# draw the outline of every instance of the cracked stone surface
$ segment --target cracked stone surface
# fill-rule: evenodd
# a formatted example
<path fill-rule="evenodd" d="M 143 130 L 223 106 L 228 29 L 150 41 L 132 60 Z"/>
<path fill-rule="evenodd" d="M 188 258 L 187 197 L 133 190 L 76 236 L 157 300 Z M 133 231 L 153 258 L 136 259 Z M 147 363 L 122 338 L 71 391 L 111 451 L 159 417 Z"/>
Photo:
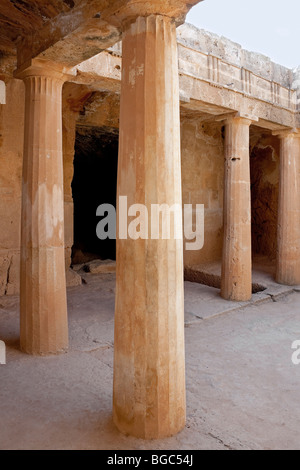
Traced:
<path fill-rule="evenodd" d="M 298 287 L 289 295 L 278 297 L 275 304 L 270 297 L 263 302 L 231 305 L 219 297 L 218 290 L 192 283 L 185 283 L 186 307 L 187 424 L 183 432 L 172 438 L 148 442 L 124 436 L 118 433 L 112 421 L 113 342 L 115 274 L 84 275 L 85 284 L 68 289 L 70 348 L 69 353 L 57 356 L 39 357 L 28 356 L 19 351 L 18 297 L 0 297 L 0 338 L 7 343 L 7 365 L 1 366 L 0 411 L 1 416 L 0 449 L 104 449 L 113 450 L 130 449 L 300 449 L 298 434 L 300 417 L 299 405 L 300 367 L 292 364 L 292 342 L 300 338 L 299 306 L 300 300 Z"/>
<path fill-rule="evenodd" d="M 253 276 L 253 285 L 258 285 L 266 289 L 253 295 L 249 302 L 243 302 L 225 301 L 219 297 L 219 290 L 192 282 L 186 282 L 185 285 L 186 296 L 185 301 L 185 318 L 186 324 L 192 324 L 198 319 L 210 318 L 239 309 L 248 305 L 264 303 L 272 301 L 276 302 L 280 299 L 294 292 L 300 290 L 299 286 L 291 287 L 278 284 L 274 281 L 275 269 L 274 263 L 270 261 L 264 256 L 256 256 L 254 260 L 252 276 Z M 204 265 L 193 266 L 192 271 L 202 282 L 211 281 L 216 287 L 220 285 L 221 273 L 221 266 L 220 262 L 217 262 Z M 205 303 L 205 308 L 199 308 L 199 294 Z M 190 274 L 186 268 L 187 279 Z"/>

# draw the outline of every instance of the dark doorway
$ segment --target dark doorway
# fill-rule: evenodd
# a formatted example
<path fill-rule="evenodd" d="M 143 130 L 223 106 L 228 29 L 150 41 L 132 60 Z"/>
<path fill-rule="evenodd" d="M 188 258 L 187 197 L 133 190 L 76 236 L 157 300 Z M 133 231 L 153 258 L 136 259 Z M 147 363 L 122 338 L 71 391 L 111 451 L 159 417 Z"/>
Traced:
<path fill-rule="evenodd" d="M 279 143 L 277 138 L 268 133 L 256 136 L 256 141 L 252 148 L 250 161 L 251 169 L 251 179 L 252 235 L 252 251 L 254 257 L 263 256 L 274 262 L 276 258 L 277 234 L 278 191 L 279 179 Z"/>
<path fill-rule="evenodd" d="M 110 204 L 116 207 L 117 172 L 118 156 L 118 129 L 104 127 L 100 128 L 82 127 L 77 129 L 76 136 L 74 166 L 74 176 L 72 184 L 72 188 L 74 205 L 74 244 L 72 252 L 72 264 L 84 263 L 96 259 L 116 259 L 116 240 L 98 240 L 96 233 L 96 227 L 100 217 L 96 217 L 96 211 L 99 205 L 104 204 Z"/>

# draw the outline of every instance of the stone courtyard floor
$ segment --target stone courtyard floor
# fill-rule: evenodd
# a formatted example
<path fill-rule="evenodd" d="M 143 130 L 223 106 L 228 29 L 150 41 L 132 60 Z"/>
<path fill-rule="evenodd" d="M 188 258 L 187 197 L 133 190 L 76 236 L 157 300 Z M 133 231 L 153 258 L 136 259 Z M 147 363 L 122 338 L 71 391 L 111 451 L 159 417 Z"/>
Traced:
<path fill-rule="evenodd" d="M 67 354 L 48 357 L 31 357 L 19 351 L 18 297 L 0 297 L 0 338 L 7 344 L 7 365 L 0 365 L 0 449 L 96 449 L 119 450 L 148 449 L 152 450 L 209 449 L 300 449 L 300 366 L 293 365 L 291 344 L 300 338 L 300 290 L 275 285 L 266 274 L 260 273 L 260 282 L 268 281 L 268 291 L 254 295 L 251 303 L 239 304 L 222 300 L 217 289 L 189 282 L 185 283 L 186 305 L 186 329 L 187 426 L 179 435 L 169 439 L 146 442 L 119 434 L 112 421 L 113 333 L 115 274 L 85 275 L 86 284 L 68 289 L 70 348 Z"/>

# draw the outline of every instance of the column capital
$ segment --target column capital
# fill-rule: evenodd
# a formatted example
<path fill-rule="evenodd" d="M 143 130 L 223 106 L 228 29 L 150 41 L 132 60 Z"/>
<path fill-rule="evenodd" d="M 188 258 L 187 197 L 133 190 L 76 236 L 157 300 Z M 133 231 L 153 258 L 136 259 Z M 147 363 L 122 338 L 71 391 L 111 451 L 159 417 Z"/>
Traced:
<path fill-rule="evenodd" d="M 109 23 L 119 28 L 125 29 L 139 17 L 146 17 L 152 15 L 159 15 L 168 17 L 174 20 L 177 26 L 184 23 L 186 15 L 192 7 L 204 0 L 154 0 L 150 1 L 132 0 L 123 0 L 120 7 L 116 10 L 115 6 L 112 7 L 111 15 L 108 19 Z"/>
<path fill-rule="evenodd" d="M 292 128 L 286 128 L 288 129 L 284 129 L 273 131 L 272 134 L 273 136 L 277 136 L 279 139 L 283 139 L 288 137 L 299 138 L 300 138 L 300 129 Z"/>
<path fill-rule="evenodd" d="M 226 124 L 231 124 L 229 123 L 241 121 L 241 124 L 247 125 L 251 126 L 250 125 L 255 122 L 258 122 L 259 119 L 255 116 L 249 114 L 238 112 L 232 112 L 234 113 L 230 113 L 223 115 L 220 116 L 215 119 L 217 121 L 222 121 Z"/>
<path fill-rule="evenodd" d="M 37 76 L 51 78 L 62 81 L 63 82 L 67 81 L 76 75 L 76 68 L 69 68 L 65 67 L 61 64 L 54 62 L 46 60 L 40 59 L 32 59 L 25 63 L 18 69 L 14 71 L 14 77 L 22 80 L 31 77 Z"/>

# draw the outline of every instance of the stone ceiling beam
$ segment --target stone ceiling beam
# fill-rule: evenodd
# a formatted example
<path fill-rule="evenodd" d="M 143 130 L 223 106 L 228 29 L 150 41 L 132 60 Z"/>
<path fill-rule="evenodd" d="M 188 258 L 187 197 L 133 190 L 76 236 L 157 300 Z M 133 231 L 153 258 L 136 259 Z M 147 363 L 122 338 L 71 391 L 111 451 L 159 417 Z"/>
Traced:
<path fill-rule="evenodd" d="M 90 90 L 99 91 L 106 91 L 120 93 L 121 83 L 120 84 L 121 75 L 120 70 L 121 62 L 121 58 L 112 54 L 106 52 L 76 67 L 77 74 L 69 80 L 75 84 L 87 86 Z M 237 94 L 232 90 L 224 90 L 228 97 L 228 103 L 234 105 L 234 107 L 226 106 L 226 100 L 220 102 L 219 97 L 219 93 L 216 95 L 210 92 L 210 102 L 199 99 L 207 94 L 205 93 L 197 92 L 197 99 L 187 98 L 185 91 L 185 82 L 180 76 L 180 99 L 182 111 L 199 116 L 202 115 L 205 122 L 213 121 L 223 119 L 231 113 L 237 113 L 239 108 L 241 109 L 243 100 L 246 100 L 249 107 L 256 101 L 252 99 L 238 94 L 238 99 L 236 104 L 232 98 Z M 258 122 L 255 118 L 255 126 L 272 131 L 281 130 L 292 127 L 300 127 L 300 115 L 298 116 L 291 111 L 282 109 L 278 112 L 274 113 L 274 106 L 269 103 L 258 102 L 257 111 Z M 198 86 L 202 87 L 206 90 L 209 85 L 194 78 L 194 83 L 193 90 L 196 91 Z"/>

